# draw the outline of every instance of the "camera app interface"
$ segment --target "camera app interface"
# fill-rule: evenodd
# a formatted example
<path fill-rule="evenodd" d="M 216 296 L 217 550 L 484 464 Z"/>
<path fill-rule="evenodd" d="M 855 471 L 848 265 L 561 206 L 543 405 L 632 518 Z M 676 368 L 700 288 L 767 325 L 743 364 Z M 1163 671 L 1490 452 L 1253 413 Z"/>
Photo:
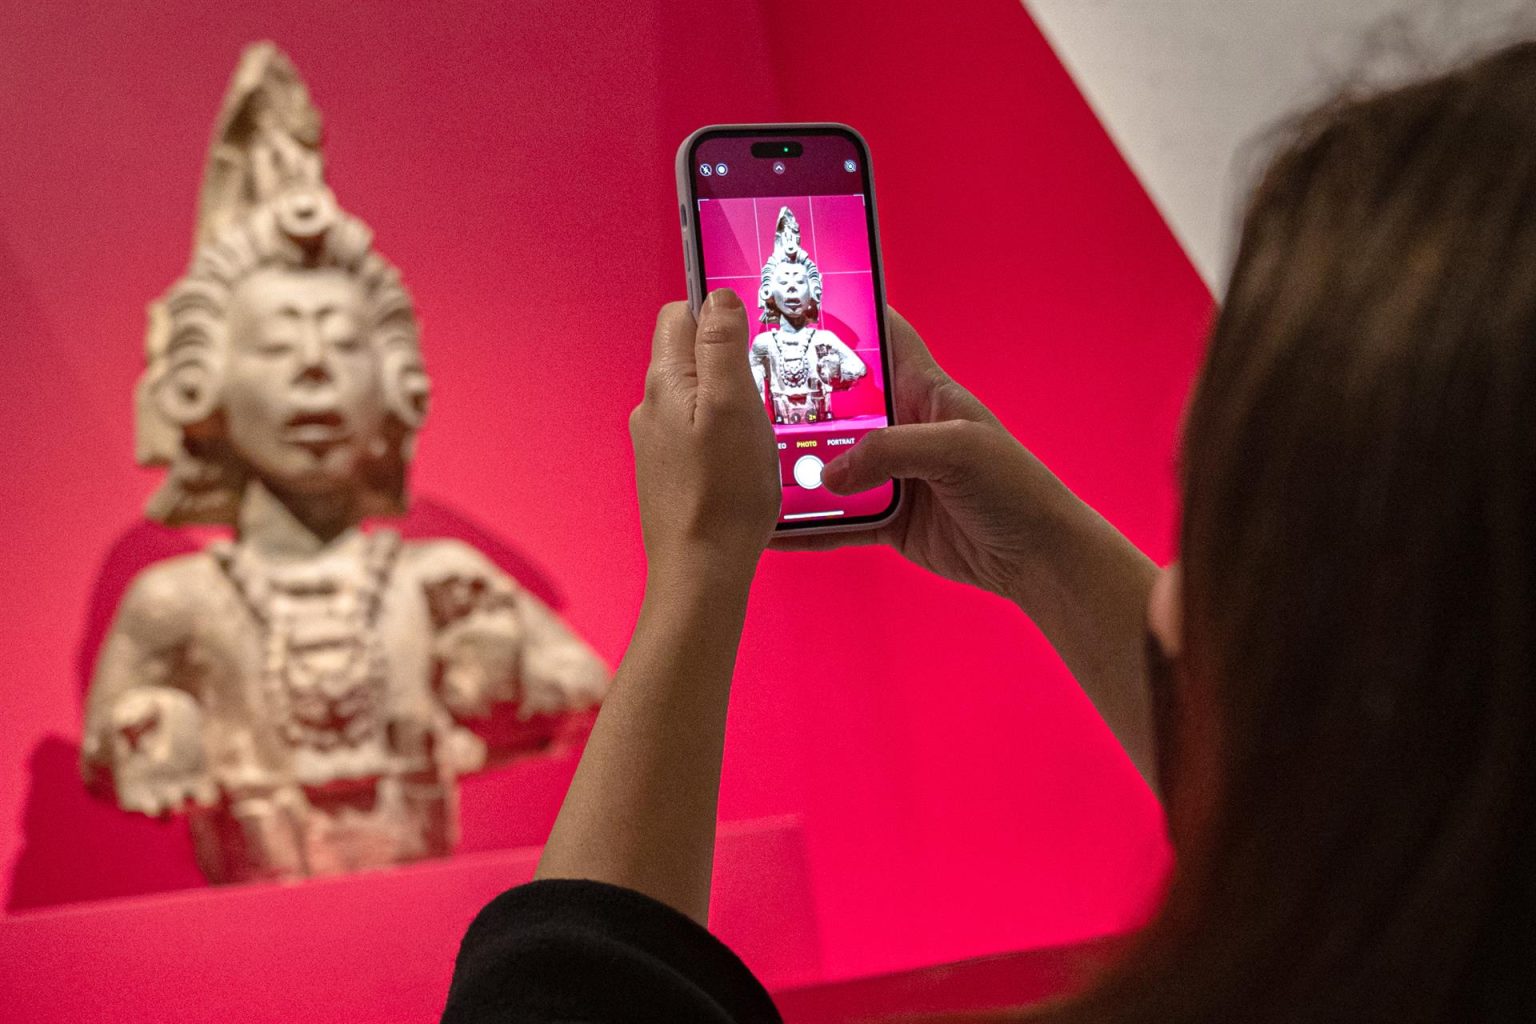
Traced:
<path fill-rule="evenodd" d="M 855 496 L 836 496 L 821 485 L 821 468 L 872 430 L 888 425 L 887 379 L 881 349 L 871 234 L 858 148 L 843 136 L 801 138 L 770 144 L 745 138 L 707 139 L 696 147 L 694 164 L 697 228 L 701 244 L 706 289 L 735 288 L 749 314 L 748 361 L 777 438 L 783 494 L 782 523 L 811 524 L 881 516 L 895 497 L 891 483 Z"/>

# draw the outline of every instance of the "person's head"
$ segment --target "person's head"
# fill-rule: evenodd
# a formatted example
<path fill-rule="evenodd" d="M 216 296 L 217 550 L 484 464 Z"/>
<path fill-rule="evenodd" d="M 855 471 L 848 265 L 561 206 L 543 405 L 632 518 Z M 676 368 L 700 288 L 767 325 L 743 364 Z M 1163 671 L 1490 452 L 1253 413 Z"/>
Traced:
<path fill-rule="evenodd" d="M 413 438 L 425 414 L 427 381 L 420 362 L 414 311 L 394 269 L 373 250 L 367 226 L 335 208 L 325 191 L 310 191 L 266 203 L 198 249 L 188 274 L 171 289 L 152 318 L 150 362 L 140 386 L 141 461 L 171 465 L 171 475 L 151 503 L 150 515 L 169 522 L 233 522 L 242 488 L 254 476 L 279 493 L 355 495 L 359 514 L 391 514 L 403 508 L 404 473 Z"/>
<path fill-rule="evenodd" d="M 1173 669 L 1156 695 L 1176 867 L 1164 907 L 1135 950 L 1096 990 L 1050 1019 L 1113 1021 L 1467 1021 L 1523 1018 L 1536 1000 L 1528 965 L 1536 950 L 1536 225 L 1536 43 L 1524 43 L 1426 81 L 1371 95 L 1346 96 L 1305 117 L 1261 179 L 1247 210 L 1235 267 L 1187 416 L 1182 451 L 1181 572 L 1158 587 L 1150 618 Z"/>

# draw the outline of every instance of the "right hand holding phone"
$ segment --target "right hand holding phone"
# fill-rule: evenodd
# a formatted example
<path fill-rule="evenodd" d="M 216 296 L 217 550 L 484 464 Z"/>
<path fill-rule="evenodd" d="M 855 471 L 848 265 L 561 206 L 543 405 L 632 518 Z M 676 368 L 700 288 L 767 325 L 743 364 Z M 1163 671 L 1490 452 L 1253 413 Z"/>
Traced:
<path fill-rule="evenodd" d="M 1003 427 L 994 415 L 937 365 L 917 331 L 899 314 L 888 308 L 888 336 L 891 346 L 898 425 L 874 431 L 823 469 L 822 484 L 836 494 L 857 494 L 897 477 L 905 482 L 906 498 L 895 519 L 883 526 L 863 532 L 775 538 L 774 550 L 819 550 L 854 544 L 886 543 L 919 566 L 952 580 L 978 586 L 1017 601 L 1038 557 L 1049 549 L 1054 503 L 1071 493 Z"/>

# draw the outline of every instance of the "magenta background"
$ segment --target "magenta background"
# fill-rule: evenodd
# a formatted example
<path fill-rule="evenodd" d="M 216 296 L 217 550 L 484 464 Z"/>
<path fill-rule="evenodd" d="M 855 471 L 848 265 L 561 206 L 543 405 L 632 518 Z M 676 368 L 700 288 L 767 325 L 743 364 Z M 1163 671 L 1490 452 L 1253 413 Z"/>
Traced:
<path fill-rule="evenodd" d="M 656 307 L 684 292 L 673 168 L 677 143 L 703 123 L 839 119 L 860 128 L 875 155 L 889 300 L 922 330 L 937 359 L 1066 481 L 1155 558 L 1169 558 L 1175 520 L 1173 441 L 1212 299 L 1017 0 L 965 4 L 763 2 L 401 2 L 112 5 L 62 0 L 0 5 L 0 153 L 0 299 L 7 329 L 1 366 L 0 633 L 7 677 L 0 699 L 0 892 L 7 910 L 197 884 L 182 831 L 87 801 L 75 773 L 83 678 L 128 576 L 150 560 L 191 547 L 195 536 L 142 524 L 141 507 L 159 477 L 132 465 L 132 387 L 142 363 L 144 307 L 183 271 L 211 123 L 242 44 L 272 36 L 293 55 L 326 119 L 328 176 L 341 203 L 372 226 L 417 300 L 435 396 L 414 472 L 413 534 L 466 536 L 550 598 L 611 663 L 623 653 L 645 579 L 626 419 L 639 397 Z M 797 815 L 804 833 L 823 969 L 833 979 L 1073 940 L 1130 927 L 1154 904 L 1168 861 L 1159 808 L 1036 629 L 1007 602 L 924 574 L 885 550 L 853 549 L 815 555 L 768 553 L 758 574 L 733 690 L 719 810 L 729 822 Z M 574 763 L 570 757 L 519 765 L 465 783 L 465 848 L 487 850 L 538 841 L 548 830 Z M 320 973 L 348 971 L 348 948 L 296 934 Z M 175 990 L 177 966 L 168 962 L 154 983 Z"/>
<path fill-rule="evenodd" d="M 867 220 L 863 196 L 855 194 L 711 199 L 698 202 L 697 226 L 704 256 L 706 290 L 731 286 L 749 311 L 750 334 L 754 339 L 764 328 L 756 315 L 762 267 L 773 249 L 778 211 L 786 205 L 793 211 L 801 228 L 801 243 L 822 273 L 823 291 L 819 327 L 833 332 L 865 361 L 870 372 L 850 389 L 833 394 L 833 408 L 840 420 L 792 431 L 777 428 L 778 439 L 862 435 L 871 427 L 885 426 L 885 369 L 880 354 Z M 792 482 L 791 466 L 803 454 L 814 454 L 828 462 L 837 452 L 796 450 L 792 447 L 781 452 L 784 515 L 841 508 L 849 516 L 874 515 L 888 507 L 892 488 L 887 484 L 856 496 L 840 497 L 818 488 L 810 492 Z M 841 420 L 875 416 L 852 431 Z"/>

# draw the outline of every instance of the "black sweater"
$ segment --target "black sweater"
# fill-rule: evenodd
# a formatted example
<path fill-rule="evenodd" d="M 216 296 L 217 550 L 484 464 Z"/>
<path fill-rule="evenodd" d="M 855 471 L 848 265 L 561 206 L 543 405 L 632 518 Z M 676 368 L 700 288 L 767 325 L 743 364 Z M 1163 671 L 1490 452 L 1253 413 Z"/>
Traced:
<path fill-rule="evenodd" d="M 676 1022 L 707 1024 L 782 1024 L 768 992 L 728 948 L 688 916 L 633 890 L 590 881 L 544 880 L 511 889 L 490 902 L 472 922 L 461 945 L 443 1019 L 444 1024 L 544 1024 L 654 1024 Z"/>

